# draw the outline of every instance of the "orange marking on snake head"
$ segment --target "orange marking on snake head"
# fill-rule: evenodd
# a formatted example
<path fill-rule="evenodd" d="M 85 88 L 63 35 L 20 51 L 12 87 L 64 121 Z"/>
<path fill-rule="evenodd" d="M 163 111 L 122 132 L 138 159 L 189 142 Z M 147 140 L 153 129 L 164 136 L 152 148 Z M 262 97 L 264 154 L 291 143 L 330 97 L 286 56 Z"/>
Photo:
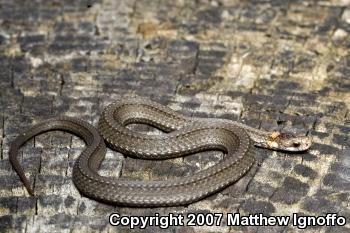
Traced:
<path fill-rule="evenodd" d="M 275 131 L 271 133 L 269 137 L 270 137 L 270 140 L 275 141 L 281 136 L 281 133 L 276 131 Z"/>

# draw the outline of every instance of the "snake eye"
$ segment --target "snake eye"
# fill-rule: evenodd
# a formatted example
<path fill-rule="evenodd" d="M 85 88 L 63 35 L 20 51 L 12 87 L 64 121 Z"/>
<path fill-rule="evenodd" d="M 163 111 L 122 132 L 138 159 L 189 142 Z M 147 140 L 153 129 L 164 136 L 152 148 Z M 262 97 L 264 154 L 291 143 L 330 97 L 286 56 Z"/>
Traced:
<path fill-rule="evenodd" d="M 293 144 L 294 147 L 298 147 L 302 144 L 298 141 L 294 141 Z"/>

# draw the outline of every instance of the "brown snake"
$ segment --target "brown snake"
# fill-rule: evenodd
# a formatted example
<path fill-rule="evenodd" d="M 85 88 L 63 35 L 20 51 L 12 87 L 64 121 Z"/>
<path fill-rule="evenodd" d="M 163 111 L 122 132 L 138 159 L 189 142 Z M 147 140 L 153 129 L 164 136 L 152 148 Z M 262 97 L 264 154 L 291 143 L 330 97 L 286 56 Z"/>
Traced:
<path fill-rule="evenodd" d="M 80 192 L 89 197 L 106 202 L 130 206 L 172 206 L 192 203 L 220 190 L 236 181 L 249 170 L 255 160 L 251 152 L 253 143 L 258 146 L 276 150 L 290 151 L 294 152 L 307 150 L 311 144 L 309 136 L 302 136 L 296 137 L 275 132 L 271 133 L 255 129 L 234 121 L 210 118 L 206 119 L 185 117 L 169 108 L 148 100 L 137 98 L 128 98 L 111 104 L 105 108 L 99 121 L 99 132 L 91 125 L 77 118 L 65 117 L 57 117 L 39 123 L 18 136 L 11 144 L 9 155 L 10 162 L 16 171 L 30 194 L 35 195 L 18 159 L 18 153 L 21 146 L 27 141 L 37 135 L 51 130 L 61 130 L 70 132 L 82 138 L 86 144 L 86 148 L 75 162 L 73 170 L 73 181 Z M 135 157 L 146 159 L 161 159 L 174 158 L 208 150 L 221 150 L 227 155 L 215 165 L 189 176 L 178 178 L 172 180 L 140 181 L 100 176 L 97 172 L 105 156 L 106 148 L 104 140 L 114 149 L 122 153 Z M 149 135 L 131 130 L 125 126 L 134 123 L 140 123 L 150 125 L 167 133 L 157 135 Z"/>

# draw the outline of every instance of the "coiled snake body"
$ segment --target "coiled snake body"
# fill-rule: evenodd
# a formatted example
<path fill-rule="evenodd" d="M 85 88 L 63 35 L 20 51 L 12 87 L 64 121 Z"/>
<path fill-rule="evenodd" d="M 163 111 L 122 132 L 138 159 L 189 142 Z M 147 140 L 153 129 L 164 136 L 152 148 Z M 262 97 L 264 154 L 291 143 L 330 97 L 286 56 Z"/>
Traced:
<path fill-rule="evenodd" d="M 11 163 L 30 194 L 35 195 L 18 160 L 18 153 L 21 146 L 27 141 L 37 135 L 52 130 L 61 130 L 70 132 L 82 138 L 86 142 L 86 147 L 75 163 L 73 170 L 73 181 L 80 192 L 89 197 L 106 202 L 131 206 L 171 206 L 188 204 L 203 198 L 233 183 L 248 171 L 254 162 L 254 158 L 251 153 L 253 143 L 258 146 L 277 150 L 294 151 L 301 151 L 306 150 L 312 145 L 308 136 L 294 137 L 286 135 L 261 131 L 233 121 L 217 119 L 192 118 L 183 116 L 169 108 L 148 100 L 137 98 L 128 98 L 110 105 L 105 108 L 99 121 L 99 132 L 91 125 L 77 118 L 65 117 L 58 117 L 47 120 L 36 125 L 20 135 L 11 143 L 9 157 Z M 97 171 L 105 156 L 106 148 L 104 140 L 115 150 L 131 156 L 146 159 L 162 159 L 173 158 L 207 150 L 222 150 L 226 155 L 220 162 L 213 166 L 189 176 L 171 180 L 153 181 L 139 181 L 100 176 Z M 151 125 L 166 132 L 165 134 L 155 135 L 148 135 L 130 130 L 126 126 L 133 123 L 139 123 Z"/>

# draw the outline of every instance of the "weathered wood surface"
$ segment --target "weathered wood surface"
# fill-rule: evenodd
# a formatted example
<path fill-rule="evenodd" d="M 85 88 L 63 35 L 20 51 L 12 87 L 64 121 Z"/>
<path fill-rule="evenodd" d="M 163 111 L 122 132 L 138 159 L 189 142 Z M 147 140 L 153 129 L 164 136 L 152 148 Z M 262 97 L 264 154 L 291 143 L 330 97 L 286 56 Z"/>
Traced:
<path fill-rule="evenodd" d="M 350 9 L 348 0 L 317 1 L 281 1 L 277 0 L 255 1 L 156 1 L 112 0 L 90 1 L 36 1 L 0 0 L 0 231 L 19 232 L 125 232 L 128 228 L 113 227 L 108 224 L 108 215 L 113 212 L 129 215 L 153 215 L 157 212 L 163 215 L 168 213 L 217 212 L 263 213 L 267 215 L 291 215 L 295 213 L 310 215 L 323 215 L 330 212 L 345 216 L 350 222 L 350 138 L 350 67 Z M 144 96 L 165 104 L 188 115 L 218 117 L 242 121 L 252 126 L 272 130 L 290 131 L 313 134 L 314 145 L 309 152 L 295 155 L 273 152 L 261 149 L 256 150 L 257 162 L 247 175 L 237 183 L 217 194 L 186 207 L 145 209 L 117 207 L 100 203 L 81 196 L 71 181 L 72 165 L 84 146 L 80 139 L 67 133 L 53 132 L 38 136 L 24 147 L 22 161 L 35 186 L 36 197 L 29 196 L 8 162 L 9 142 L 20 132 L 33 123 L 59 114 L 80 117 L 96 125 L 102 108 L 114 100 L 130 94 Z M 145 179 L 162 179 L 188 175 L 214 163 L 221 157 L 220 153 L 212 152 L 169 161 L 155 162 L 135 161 L 110 150 L 101 170 L 101 174 L 115 176 L 122 175 Z M 223 227 L 171 227 L 163 232 L 297 232 L 297 227 Z M 350 223 L 343 227 L 308 227 L 307 232 L 350 232 Z M 158 227 L 148 227 L 145 232 L 159 231 Z"/>

